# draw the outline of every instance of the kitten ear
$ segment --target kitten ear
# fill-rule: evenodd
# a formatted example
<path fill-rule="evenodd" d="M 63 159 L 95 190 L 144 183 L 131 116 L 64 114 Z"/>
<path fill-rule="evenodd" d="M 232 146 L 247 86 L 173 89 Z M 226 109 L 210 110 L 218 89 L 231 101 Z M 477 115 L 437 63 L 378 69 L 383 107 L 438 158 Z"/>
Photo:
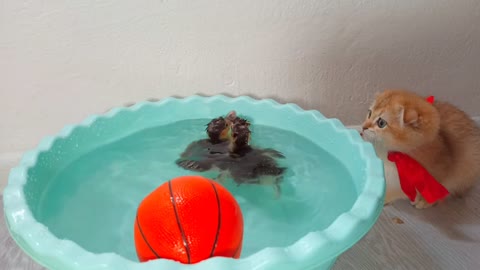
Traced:
<path fill-rule="evenodd" d="M 416 110 L 412 109 L 405 109 L 405 107 L 401 106 L 399 112 L 399 119 L 402 126 L 402 127 L 405 125 L 417 126 L 418 122 L 418 114 Z"/>

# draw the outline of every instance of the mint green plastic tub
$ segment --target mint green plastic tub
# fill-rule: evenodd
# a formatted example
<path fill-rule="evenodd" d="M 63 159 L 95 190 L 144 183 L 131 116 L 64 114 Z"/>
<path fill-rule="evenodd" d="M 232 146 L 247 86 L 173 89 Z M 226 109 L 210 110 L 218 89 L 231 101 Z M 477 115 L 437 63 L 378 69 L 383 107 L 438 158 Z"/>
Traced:
<path fill-rule="evenodd" d="M 114 109 L 102 116 L 92 116 L 79 125 L 65 127 L 58 135 L 44 139 L 36 149 L 25 154 L 19 165 L 11 170 L 7 187 L 4 191 L 4 208 L 9 231 L 19 246 L 36 261 L 47 268 L 63 270 L 123 269 L 144 270 L 149 269 L 188 270 L 286 270 L 329 269 L 340 255 L 361 239 L 375 223 L 382 209 L 385 185 L 382 162 L 377 158 L 371 145 L 363 142 L 357 131 L 346 129 L 337 119 L 327 119 L 318 111 L 305 111 L 293 104 L 280 104 L 272 100 L 256 100 L 245 96 L 234 98 L 223 96 L 206 97 L 192 96 L 184 99 L 167 98 L 157 102 L 142 102 L 131 107 Z M 211 118 L 224 115 L 232 109 L 252 121 L 252 144 L 275 148 L 285 154 L 284 164 L 287 168 L 280 199 L 276 199 L 271 188 L 263 186 L 225 184 L 241 205 L 245 224 L 242 254 L 240 259 L 214 257 L 193 265 L 186 265 L 163 259 L 139 263 L 136 257 L 133 236 L 134 217 L 139 202 L 156 187 L 176 176 L 195 174 L 177 167 L 174 161 L 190 142 L 205 137 L 205 125 Z M 207 171 L 206 176 L 216 176 Z"/>

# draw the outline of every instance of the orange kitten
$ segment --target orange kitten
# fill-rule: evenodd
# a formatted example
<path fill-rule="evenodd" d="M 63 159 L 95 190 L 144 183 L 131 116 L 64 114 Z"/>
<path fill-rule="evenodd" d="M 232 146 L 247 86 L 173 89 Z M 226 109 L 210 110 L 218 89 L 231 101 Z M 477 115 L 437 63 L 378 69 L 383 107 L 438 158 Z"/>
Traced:
<path fill-rule="evenodd" d="M 427 102 L 426 98 L 405 90 L 387 90 L 377 95 L 369 110 L 365 121 L 362 126 L 362 137 L 373 144 L 378 156 L 384 161 L 387 184 L 385 203 L 389 203 L 401 198 L 407 198 L 401 190 L 395 164 L 387 160 L 387 152 L 392 151 L 399 151 L 409 155 L 420 163 L 441 183 L 455 196 L 462 196 L 480 177 L 480 130 L 475 123 L 467 114 L 448 103 L 436 101 L 432 104 Z M 417 192 L 417 199 L 413 204 L 418 208 L 425 208 L 431 206 Z"/>

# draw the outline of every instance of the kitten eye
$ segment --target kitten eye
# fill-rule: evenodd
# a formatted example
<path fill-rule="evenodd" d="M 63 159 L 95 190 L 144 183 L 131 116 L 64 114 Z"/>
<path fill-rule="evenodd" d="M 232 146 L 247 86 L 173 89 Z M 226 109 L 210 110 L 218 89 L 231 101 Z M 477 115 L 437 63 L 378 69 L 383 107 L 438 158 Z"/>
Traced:
<path fill-rule="evenodd" d="M 372 113 L 372 111 L 370 110 L 368 110 L 368 118 L 370 118 Z"/>
<path fill-rule="evenodd" d="M 387 122 L 383 119 L 382 118 L 378 118 L 377 122 L 376 123 L 378 127 L 383 128 L 387 126 Z"/>

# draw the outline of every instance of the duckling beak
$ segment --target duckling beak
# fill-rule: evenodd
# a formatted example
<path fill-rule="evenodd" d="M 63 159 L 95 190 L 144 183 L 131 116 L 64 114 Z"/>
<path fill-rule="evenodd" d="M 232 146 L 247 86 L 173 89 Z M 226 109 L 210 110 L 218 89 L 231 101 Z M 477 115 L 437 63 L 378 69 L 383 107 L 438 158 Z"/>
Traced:
<path fill-rule="evenodd" d="M 227 114 L 226 119 L 230 120 L 231 121 L 235 120 L 237 117 L 236 111 L 234 110 L 231 111 Z"/>
<path fill-rule="evenodd" d="M 224 128 L 226 129 L 223 129 L 219 137 L 220 137 L 221 140 L 225 140 L 229 139 L 229 128 Z"/>

